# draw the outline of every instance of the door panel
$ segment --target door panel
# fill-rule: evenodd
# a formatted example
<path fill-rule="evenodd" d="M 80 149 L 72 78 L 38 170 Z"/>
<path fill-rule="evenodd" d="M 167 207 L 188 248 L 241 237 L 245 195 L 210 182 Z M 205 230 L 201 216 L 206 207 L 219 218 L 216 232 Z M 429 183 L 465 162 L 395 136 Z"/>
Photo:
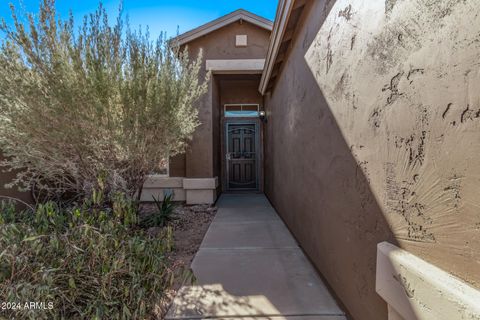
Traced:
<path fill-rule="evenodd" d="M 226 138 L 227 150 L 226 160 L 227 170 L 227 188 L 230 190 L 256 190 L 258 187 L 257 167 L 258 163 L 257 158 L 257 128 L 255 123 L 239 124 L 241 123 L 227 123 L 227 134 Z"/>

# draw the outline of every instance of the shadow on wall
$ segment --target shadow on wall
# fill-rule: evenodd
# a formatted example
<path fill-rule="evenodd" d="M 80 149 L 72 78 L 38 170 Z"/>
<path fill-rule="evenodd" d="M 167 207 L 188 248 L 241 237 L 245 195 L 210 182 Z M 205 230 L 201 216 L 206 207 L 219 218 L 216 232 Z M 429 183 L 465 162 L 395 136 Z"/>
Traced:
<path fill-rule="evenodd" d="M 266 193 L 307 253 L 355 319 L 386 319 L 386 305 L 375 292 L 375 263 L 377 242 L 388 241 L 403 248 L 477 286 L 479 282 L 480 240 L 480 218 L 477 213 L 480 202 L 477 196 L 480 165 L 474 160 L 479 153 L 480 111 L 478 90 L 472 89 L 480 82 L 478 30 L 471 30 L 480 9 L 471 1 L 438 1 L 434 6 L 419 0 L 396 2 L 338 0 L 310 2 L 281 75 L 266 103 L 270 116 L 266 131 Z"/>
<path fill-rule="evenodd" d="M 420 91 L 430 79 L 423 79 L 428 69 L 414 66 L 432 55 L 416 47 L 418 39 L 407 39 L 413 35 L 429 35 L 424 29 L 441 13 L 445 15 L 458 9 L 443 3 L 437 8 L 412 9 L 422 3 L 410 1 L 412 7 L 398 8 L 381 3 L 337 1 L 329 15 L 318 1 L 310 6 L 309 14 L 284 68 L 284 73 L 268 103 L 273 106 L 267 146 L 268 160 L 267 193 L 322 272 L 356 318 L 374 318 L 375 308 L 369 300 L 378 300 L 374 291 L 374 255 L 376 241 L 400 239 L 403 246 L 446 266 L 450 270 L 468 277 L 476 273 L 466 262 L 473 257 L 461 256 L 473 250 L 466 236 L 459 233 L 462 228 L 475 238 L 473 212 L 462 206 L 459 194 L 463 175 L 453 172 L 451 163 L 463 166 L 466 172 L 474 169 L 461 159 L 450 156 L 450 166 L 439 172 L 435 158 L 439 155 L 433 146 L 435 141 L 453 141 L 444 125 L 434 125 L 432 120 L 444 119 L 447 108 L 428 110 L 427 105 L 441 105 L 445 95 L 438 102 L 438 83 L 430 81 L 430 95 L 422 95 Z M 340 264 L 354 264 L 360 261 L 345 248 L 349 243 L 363 259 L 360 263 L 363 268 L 353 271 Z M 422 20 L 418 30 L 405 29 L 410 19 Z M 464 263 L 453 266 L 447 257 L 449 249 L 451 258 L 461 257 Z M 410 55 L 416 56 L 411 65 L 396 64 Z M 325 228 L 325 224 L 332 229 L 313 237 L 315 227 Z M 430 68 L 439 75 L 443 64 L 437 61 Z M 448 240 L 450 245 L 439 245 L 452 231 L 457 238 Z M 400 42 L 398 52 L 387 45 L 396 39 Z M 455 219 L 456 213 L 462 214 L 466 221 L 459 224 Z M 457 74 L 470 74 L 461 68 Z M 466 131 L 462 137 L 474 137 Z M 286 180 L 292 183 L 287 186 L 281 183 Z M 417 11 L 428 13 L 419 17 Z M 434 247 L 434 254 L 427 254 Z M 347 271 L 354 272 L 351 278 Z"/>
<path fill-rule="evenodd" d="M 480 81 L 480 35 L 478 27 L 480 8 L 476 1 L 438 1 L 433 4 L 420 0 L 378 2 L 338 0 L 305 53 L 304 59 L 324 95 L 345 140 L 369 181 L 370 186 L 401 247 L 480 288 L 480 223 L 478 190 L 479 186 L 480 164 L 476 159 L 480 151 L 480 93 L 477 86 Z"/>
<path fill-rule="evenodd" d="M 399 245 L 370 187 L 369 177 L 364 174 L 365 163 L 358 162 L 355 156 L 355 147 L 347 143 L 331 109 L 304 59 L 304 55 L 312 43 L 335 2 L 312 1 L 305 10 L 304 25 L 298 27 L 299 32 L 274 90 L 266 103 L 270 115 L 266 130 L 266 193 L 309 257 L 354 319 L 378 320 L 387 318 L 387 306 L 375 291 L 376 245 L 382 241 L 387 241 Z"/>
<path fill-rule="evenodd" d="M 295 110 L 287 110 L 273 97 L 270 103 L 276 109 L 269 118 L 266 147 L 266 194 L 307 254 L 352 316 L 356 319 L 385 319 L 387 311 L 385 304 L 375 292 L 376 244 L 382 241 L 398 244 L 379 206 L 359 163 L 356 162 L 321 93 L 308 88 L 309 93 L 313 98 L 304 97 L 305 105 L 296 105 Z M 308 87 L 313 81 L 308 80 L 302 83 Z M 278 83 L 277 92 L 284 90 Z M 284 118 L 280 117 L 281 112 L 289 115 Z"/>

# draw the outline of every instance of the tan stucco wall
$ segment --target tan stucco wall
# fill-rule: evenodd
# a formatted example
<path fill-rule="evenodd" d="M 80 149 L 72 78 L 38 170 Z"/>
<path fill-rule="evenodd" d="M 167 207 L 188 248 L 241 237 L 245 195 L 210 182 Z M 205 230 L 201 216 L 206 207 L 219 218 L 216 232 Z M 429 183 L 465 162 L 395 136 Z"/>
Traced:
<path fill-rule="evenodd" d="M 220 108 L 220 90 L 218 80 L 216 77 L 213 77 L 212 82 L 213 87 L 212 88 L 212 123 L 213 155 L 213 176 L 220 177 L 221 172 L 221 168 L 220 147 L 221 149 L 220 140 L 220 126 L 216 124 L 220 123 L 221 112 Z"/>
<path fill-rule="evenodd" d="M 191 53 L 195 56 L 202 47 L 205 59 L 264 59 L 266 56 L 270 34 L 270 31 L 261 28 L 247 22 L 236 22 L 231 24 L 192 41 L 187 44 Z M 235 35 L 247 35 L 249 44 L 245 47 L 235 47 Z"/>
<path fill-rule="evenodd" d="M 169 159 L 169 176 L 172 177 L 185 177 L 186 175 L 186 158 L 185 154 L 179 154 Z"/>
<path fill-rule="evenodd" d="M 223 112 L 223 106 L 226 104 L 235 104 L 239 103 L 250 104 L 259 104 L 261 107 L 263 104 L 263 98 L 258 89 L 260 79 L 260 75 L 249 75 L 242 78 L 224 77 L 222 78 L 220 87 L 221 89 L 221 102 L 220 104 Z"/>
<path fill-rule="evenodd" d="M 266 193 L 310 257 L 355 319 L 367 320 L 386 319 L 386 305 L 375 292 L 375 265 L 376 243 L 387 240 L 480 288 L 480 197 L 480 163 L 477 159 L 480 152 L 480 8 L 476 0 L 402 1 L 339 0 L 335 1 L 310 1 L 307 8 L 291 51 L 273 91 L 266 99 L 268 119 L 266 135 Z"/>
<path fill-rule="evenodd" d="M 219 150 L 220 146 L 220 114 L 217 108 L 221 108 L 219 98 L 220 91 L 219 86 L 214 77 L 211 77 L 208 91 L 198 104 L 200 125 L 197 129 L 187 151 L 184 164 L 186 177 L 197 178 L 211 177 L 218 176 L 220 169 L 220 154 Z M 187 44 L 188 49 L 191 57 L 196 57 L 201 49 L 203 51 L 203 60 L 212 59 L 260 59 L 265 58 L 268 47 L 270 32 L 247 22 L 235 22 L 211 33 L 194 40 Z M 248 37 L 248 45 L 245 47 L 235 47 L 235 36 L 239 34 L 246 34 Z M 182 166 L 182 160 L 172 159 L 170 168 L 175 167 L 178 172 L 182 171 L 177 169 Z M 202 76 L 206 73 L 204 61 L 202 69 Z M 211 108 L 215 105 L 215 109 Z"/>
<path fill-rule="evenodd" d="M 212 113 L 213 89 L 212 77 L 209 81 L 207 93 L 198 101 L 198 119 L 200 123 L 193 135 L 192 140 L 189 145 L 186 154 L 185 170 L 186 174 L 186 177 L 195 178 L 202 178 L 213 177 L 213 117 Z"/>

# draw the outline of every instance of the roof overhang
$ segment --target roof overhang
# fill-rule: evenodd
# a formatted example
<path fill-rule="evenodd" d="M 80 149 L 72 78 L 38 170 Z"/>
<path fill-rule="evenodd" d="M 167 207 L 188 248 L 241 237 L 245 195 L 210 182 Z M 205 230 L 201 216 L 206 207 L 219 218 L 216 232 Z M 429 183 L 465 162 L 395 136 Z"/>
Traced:
<path fill-rule="evenodd" d="M 272 30 L 273 24 L 270 20 L 264 18 L 242 9 L 240 9 L 210 22 L 192 30 L 182 34 L 172 39 L 174 41 L 180 46 L 192 41 L 196 39 L 237 21 L 245 21 L 262 28 L 270 31 Z"/>
<path fill-rule="evenodd" d="M 262 95 L 266 93 L 269 88 L 273 85 L 272 83 L 278 74 L 281 66 L 284 60 L 291 41 L 294 36 L 295 31 L 301 15 L 305 6 L 306 2 L 305 0 L 280 0 L 277 10 L 274 24 L 265 64 L 260 83 L 259 90 Z"/>

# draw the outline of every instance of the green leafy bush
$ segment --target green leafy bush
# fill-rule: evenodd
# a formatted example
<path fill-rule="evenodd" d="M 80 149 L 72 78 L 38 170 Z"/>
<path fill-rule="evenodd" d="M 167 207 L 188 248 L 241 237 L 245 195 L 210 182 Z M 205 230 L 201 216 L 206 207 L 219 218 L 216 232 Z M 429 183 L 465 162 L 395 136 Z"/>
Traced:
<path fill-rule="evenodd" d="M 7 201 L 4 200 L 0 201 L 0 224 L 7 223 L 14 220 L 16 215 L 16 213 L 15 204 L 11 201 Z"/>
<path fill-rule="evenodd" d="M 132 218 L 124 219 L 129 205 L 122 201 L 113 206 L 119 211 L 94 209 L 86 205 L 69 209 L 61 209 L 55 204 L 51 202 L 38 206 L 35 213 L 27 212 L 12 214 L 13 207 L 7 203 L 0 204 L 0 301 L 24 303 L 29 302 L 44 302 L 45 309 L 39 310 L 2 310 L 1 317 L 23 319 L 145 319 L 152 315 L 156 304 L 173 281 L 174 273 L 169 267 L 167 256 L 173 245 L 171 228 L 165 228 L 158 237 L 147 236 L 143 230 L 131 225 Z"/>

